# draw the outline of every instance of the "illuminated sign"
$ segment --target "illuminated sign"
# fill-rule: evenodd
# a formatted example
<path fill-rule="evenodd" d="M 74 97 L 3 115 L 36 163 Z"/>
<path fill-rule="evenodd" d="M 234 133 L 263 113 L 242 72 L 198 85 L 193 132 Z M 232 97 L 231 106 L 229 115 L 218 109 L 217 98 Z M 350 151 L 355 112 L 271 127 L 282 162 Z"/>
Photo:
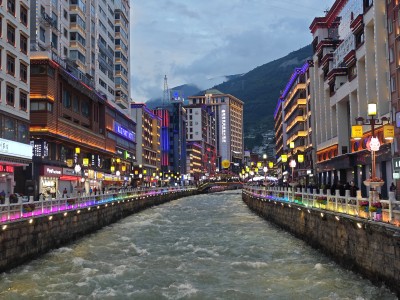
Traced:
<path fill-rule="evenodd" d="M 117 122 L 114 121 L 114 132 L 123 137 L 129 140 L 134 141 L 135 141 L 135 134 L 134 132 L 127 129 L 121 125 Z"/>
<path fill-rule="evenodd" d="M 59 167 L 48 166 L 44 166 L 43 169 L 42 175 L 44 176 L 53 177 L 61 177 L 63 172 L 63 169 Z"/>
<path fill-rule="evenodd" d="M 221 135 L 222 143 L 226 143 L 227 142 L 226 135 L 226 110 L 221 110 L 221 127 L 222 125 L 221 131 Z"/>
<path fill-rule="evenodd" d="M 0 172 L 5 173 L 13 173 L 14 171 L 14 167 L 9 165 L 0 165 Z"/>
<path fill-rule="evenodd" d="M 28 144 L 25 144 L 8 140 L 0 138 L 0 154 L 4 154 L 10 156 L 11 156 L 28 159 L 32 159 L 32 146 Z"/>

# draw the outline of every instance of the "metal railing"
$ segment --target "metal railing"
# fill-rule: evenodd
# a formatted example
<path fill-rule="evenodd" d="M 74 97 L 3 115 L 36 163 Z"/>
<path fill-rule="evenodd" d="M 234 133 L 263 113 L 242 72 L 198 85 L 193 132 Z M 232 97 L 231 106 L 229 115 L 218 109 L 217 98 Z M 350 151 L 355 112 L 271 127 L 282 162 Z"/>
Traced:
<path fill-rule="evenodd" d="M 305 207 L 316 208 L 360 217 L 393 224 L 400 227 L 400 201 L 395 200 L 395 192 L 389 192 L 389 200 L 374 200 L 371 194 L 370 198 L 362 198 L 359 190 L 356 197 L 351 197 L 349 189 L 345 191 L 345 195 L 341 195 L 338 189 L 333 196 L 329 190 L 325 194 L 320 191 L 301 188 L 268 187 L 260 186 L 252 186 L 248 185 L 243 188 L 243 192 L 259 198 L 263 201 L 273 201 L 283 203 L 294 203 Z"/>
<path fill-rule="evenodd" d="M 82 209 L 85 208 L 96 207 L 103 204 L 108 205 L 109 203 L 113 205 L 116 203 L 160 195 L 184 191 L 195 190 L 195 187 L 160 187 L 162 188 L 140 189 L 125 189 L 118 192 L 97 193 L 87 194 L 86 193 L 71 195 L 68 197 L 60 197 L 56 198 L 46 197 L 48 198 L 42 197 L 37 201 L 33 201 L 33 196 L 29 201 L 24 202 L 22 197 L 19 197 L 17 203 L 10 203 L 10 200 L 6 198 L 4 204 L 0 204 L 0 224 L 4 224 L 26 218 L 40 217 L 44 215 L 50 215 L 56 213 Z"/>

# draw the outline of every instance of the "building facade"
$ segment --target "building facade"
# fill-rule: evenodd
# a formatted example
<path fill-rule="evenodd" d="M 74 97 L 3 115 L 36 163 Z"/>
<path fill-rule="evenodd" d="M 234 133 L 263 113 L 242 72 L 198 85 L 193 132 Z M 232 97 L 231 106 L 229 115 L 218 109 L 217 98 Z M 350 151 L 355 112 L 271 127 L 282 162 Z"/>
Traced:
<path fill-rule="evenodd" d="M 193 96 L 188 98 L 189 105 L 204 104 L 211 107 L 211 111 L 214 113 L 215 119 L 216 141 L 217 162 L 216 163 L 218 170 L 222 170 L 222 161 L 227 160 L 231 163 L 230 170 L 237 174 L 240 172 L 243 162 L 244 149 L 243 142 L 243 102 L 237 98 L 229 94 L 225 94 L 215 89 L 206 91 L 205 96 Z"/>
<path fill-rule="evenodd" d="M 29 20 L 29 2 L 20 0 L 13 1 L 4 1 L 0 2 L 0 80 L 0 184 L 0 192 L 4 191 L 7 196 L 16 192 L 26 194 L 32 194 L 32 185 L 27 183 L 24 176 L 27 166 L 32 162 L 32 148 L 29 142 L 30 107 L 29 107 L 30 79 L 29 73 L 30 69 L 29 57 L 30 53 L 28 44 L 30 23 Z"/>
<path fill-rule="evenodd" d="M 97 90 L 109 101 L 123 109 L 128 109 L 130 98 L 129 61 L 129 14 L 130 8 L 128 0 L 103 1 L 75 0 L 66 1 L 44 0 L 30 0 L 31 10 L 30 18 L 33 25 L 30 29 L 30 51 L 50 52 L 54 61 L 61 60 L 68 64 L 69 72 L 84 83 Z"/>
<path fill-rule="evenodd" d="M 377 103 L 377 113 L 376 118 L 390 117 L 390 95 L 388 78 L 389 70 L 387 59 L 386 1 L 336 0 L 333 5 L 324 17 L 315 18 L 310 27 L 313 38 L 313 70 L 310 74 L 313 83 L 312 96 L 312 104 L 315 111 L 315 128 L 316 138 L 315 143 L 317 154 L 317 169 L 320 183 L 329 184 L 345 183 L 354 180 L 365 196 L 367 191 L 362 182 L 371 176 L 371 152 L 367 150 L 371 134 L 371 126 L 367 125 L 363 126 L 364 135 L 360 141 L 352 140 L 351 135 L 351 126 L 356 124 L 356 117 L 368 118 L 368 103 Z M 376 126 L 375 133 L 380 140 L 381 146 L 377 153 L 376 167 L 377 175 L 385 181 L 385 185 L 381 189 L 382 196 L 387 196 L 387 188 L 392 178 L 390 145 L 383 138 L 383 126 Z"/>
<path fill-rule="evenodd" d="M 314 131 L 313 133 L 311 104 L 309 67 L 311 62 L 306 62 L 303 66 L 294 70 L 289 81 L 286 85 L 278 101 L 277 108 L 275 113 L 276 151 L 279 155 L 278 159 L 280 167 L 281 176 L 286 175 L 283 181 L 294 180 L 299 180 L 301 184 L 308 184 L 314 181 L 314 160 L 313 141 Z M 292 160 L 296 161 L 296 166 L 293 170 L 293 174 L 289 173 L 288 162 Z M 282 154 L 287 154 L 287 162 L 282 162 Z M 295 179 L 289 177 L 295 174 Z M 292 143 L 293 148 L 289 147 Z"/>
<path fill-rule="evenodd" d="M 141 183 L 147 186 L 153 185 L 157 185 L 159 180 L 157 178 L 161 170 L 161 165 L 160 161 L 161 155 L 160 145 L 161 139 L 160 135 L 161 131 L 161 118 L 154 114 L 152 110 L 148 109 L 145 104 L 139 103 L 131 103 L 131 116 L 137 125 L 137 138 L 136 159 L 137 165 L 135 169 L 135 178 Z"/>
<path fill-rule="evenodd" d="M 36 182 L 35 191 L 36 196 L 40 194 L 53 197 L 58 197 L 65 188 L 68 193 L 88 192 L 92 189 L 102 190 L 111 187 L 127 185 L 131 182 L 130 173 L 134 164 L 136 143 L 135 136 L 135 123 L 126 115 L 109 103 L 102 95 L 79 80 L 68 71 L 67 65 L 61 65 L 56 61 L 52 60 L 51 54 L 46 51 L 42 52 L 36 51 L 31 55 L 31 95 L 30 100 L 31 116 L 30 133 L 33 152 L 32 179 Z"/>
<path fill-rule="evenodd" d="M 196 104 L 185 106 L 188 119 L 186 129 L 186 136 L 188 144 L 200 146 L 200 153 L 197 153 L 194 146 L 189 148 L 194 150 L 191 154 L 188 147 L 188 155 L 192 154 L 190 161 L 190 165 L 196 169 L 188 173 L 194 174 L 194 181 L 198 182 L 202 176 L 211 177 L 215 176 L 216 166 L 216 131 L 214 114 L 211 109 L 211 107 L 204 104 Z M 200 158 L 200 166 L 198 166 L 198 161 Z"/>

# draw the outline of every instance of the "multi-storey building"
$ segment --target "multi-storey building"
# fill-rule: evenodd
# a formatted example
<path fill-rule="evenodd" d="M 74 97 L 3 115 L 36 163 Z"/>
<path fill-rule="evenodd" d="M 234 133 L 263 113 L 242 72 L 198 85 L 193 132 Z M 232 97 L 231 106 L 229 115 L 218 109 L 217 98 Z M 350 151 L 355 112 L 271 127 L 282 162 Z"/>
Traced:
<path fill-rule="evenodd" d="M 243 102 L 237 98 L 229 94 L 225 94 L 217 90 L 214 89 L 206 91 L 205 96 L 193 96 L 188 98 L 189 105 L 204 104 L 211 107 L 211 109 L 215 116 L 217 164 L 217 169 L 222 170 L 221 161 L 228 160 L 231 164 L 231 170 L 238 174 L 242 165 L 243 161 L 244 146 L 243 145 Z"/>
<path fill-rule="evenodd" d="M 24 178 L 25 168 L 32 160 L 32 148 L 29 143 L 29 122 L 30 118 L 29 97 L 30 88 L 29 63 L 29 55 L 30 53 L 28 45 L 29 35 L 29 2 L 20 0 L 13 1 L 0 1 L 0 8 L 0 109 L 0 191 L 4 191 L 6 195 L 16 192 L 23 193 L 31 193 L 33 189 L 25 190 L 25 182 Z"/>
<path fill-rule="evenodd" d="M 129 65 L 129 12 L 130 8 L 128 0 L 104 1 L 73 0 L 67 1 L 41 0 L 32 0 L 31 5 L 31 19 L 35 24 L 31 28 L 30 46 L 32 51 L 46 51 L 52 54 L 54 61 L 64 60 L 67 64 L 69 72 L 87 85 L 98 90 L 102 94 L 111 102 L 123 109 L 128 109 L 130 100 Z"/>
<path fill-rule="evenodd" d="M 392 120 L 396 121 L 395 137 L 393 145 L 393 159 L 398 162 L 400 159 L 400 91 L 400 42 L 399 38 L 400 36 L 400 26 L 399 1 L 387 1 L 387 12 L 388 50 L 388 54 L 390 78 L 390 94 L 392 106 Z M 396 173 L 400 173 L 400 169 L 397 164 L 393 164 L 395 174 Z M 400 187 L 397 188 L 397 193 L 399 193 Z M 396 183 L 399 183 L 398 179 Z"/>
<path fill-rule="evenodd" d="M 313 43 L 314 54 L 313 59 L 314 67 L 310 75 L 313 83 L 312 96 L 312 104 L 315 111 L 315 127 L 316 139 L 314 143 L 317 153 L 317 165 L 320 183 L 334 184 L 354 180 L 365 196 L 367 188 L 361 183 L 371 176 L 371 156 L 368 147 L 371 134 L 371 125 L 364 126 L 364 135 L 360 141 L 351 140 L 351 126 L 356 124 L 355 118 L 359 117 L 368 118 L 368 103 L 377 103 L 377 113 L 376 118 L 389 117 L 390 109 L 390 95 L 388 77 L 389 71 L 387 59 L 386 1 L 336 0 L 331 8 L 324 17 L 315 18 L 310 27 L 313 37 Z M 376 156 L 376 174 L 386 182 L 381 189 L 382 196 L 387 196 L 387 183 L 390 183 L 392 175 L 390 146 L 383 138 L 383 126 L 376 126 L 375 133 L 380 140 L 381 146 Z"/>
<path fill-rule="evenodd" d="M 137 180 L 141 183 L 146 185 L 155 184 L 159 181 L 155 178 L 161 175 L 159 175 L 161 168 L 160 160 L 161 154 L 160 145 L 161 118 L 154 114 L 154 112 L 147 108 L 145 104 L 137 103 L 131 103 L 131 117 L 136 122 L 138 131 L 137 134 L 137 140 L 136 157 L 137 167 L 135 170 Z"/>
<path fill-rule="evenodd" d="M 278 101 L 277 108 L 274 116 L 275 120 L 276 142 L 276 151 L 279 156 L 278 159 L 279 163 L 282 167 L 278 170 L 287 170 L 287 164 L 282 164 L 281 159 L 281 155 L 286 153 L 289 161 L 293 159 L 298 162 L 295 171 L 297 179 L 304 181 L 303 184 L 308 184 L 309 175 L 313 174 L 313 138 L 310 89 L 309 66 L 309 62 L 307 62 L 300 68 L 296 68 L 292 75 Z M 299 161 L 299 155 L 300 153 L 305 161 Z M 293 148 L 288 147 L 292 142 Z"/>
<path fill-rule="evenodd" d="M 32 177 L 36 182 L 35 192 L 55 197 L 66 188 L 68 192 L 88 192 L 90 188 L 99 190 L 116 185 L 129 185 L 131 180 L 129 176 L 135 161 L 135 124 L 130 117 L 114 107 L 104 97 L 84 83 L 76 79 L 68 70 L 68 66 L 52 60 L 51 55 L 47 51 L 41 52 L 36 51 L 31 56 L 31 123 L 30 127 L 31 143 L 34 148 Z"/>
<path fill-rule="evenodd" d="M 195 104 L 186 106 L 187 116 L 186 136 L 188 144 L 193 145 L 200 145 L 200 168 L 198 168 L 198 157 L 195 147 L 190 147 L 194 153 L 187 153 L 192 154 L 190 162 L 192 166 L 197 169 L 187 173 L 194 174 L 194 180 L 198 181 L 202 175 L 210 176 L 210 177 L 214 176 L 216 168 L 216 142 L 215 121 L 214 114 L 211 110 L 211 107 L 204 104 Z"/>

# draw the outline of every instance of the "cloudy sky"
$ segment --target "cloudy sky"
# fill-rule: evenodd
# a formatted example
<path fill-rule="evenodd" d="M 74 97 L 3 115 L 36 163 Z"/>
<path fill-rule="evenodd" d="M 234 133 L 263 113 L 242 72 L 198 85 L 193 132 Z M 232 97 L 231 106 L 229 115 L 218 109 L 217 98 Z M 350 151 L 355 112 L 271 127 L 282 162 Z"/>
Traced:
<path fill-rule="evenodd" d="M 308 28 L 315 16 L 324 16 L 324 11 L 332 6 L 335 0 L 141 0 L 131 0 L 131 82 L 132 99 L 137 102 L 144 102 L 151 98 L 162 98 L 164 75 L 168 76 L 168 84 L 170 88 L 187 83 L 194 83 L 203 88 L 208 88 L 223 81 L 225 75 L 245 73 L 260 65 L 281 57 L 310 43 L 313 39 Z"/>

